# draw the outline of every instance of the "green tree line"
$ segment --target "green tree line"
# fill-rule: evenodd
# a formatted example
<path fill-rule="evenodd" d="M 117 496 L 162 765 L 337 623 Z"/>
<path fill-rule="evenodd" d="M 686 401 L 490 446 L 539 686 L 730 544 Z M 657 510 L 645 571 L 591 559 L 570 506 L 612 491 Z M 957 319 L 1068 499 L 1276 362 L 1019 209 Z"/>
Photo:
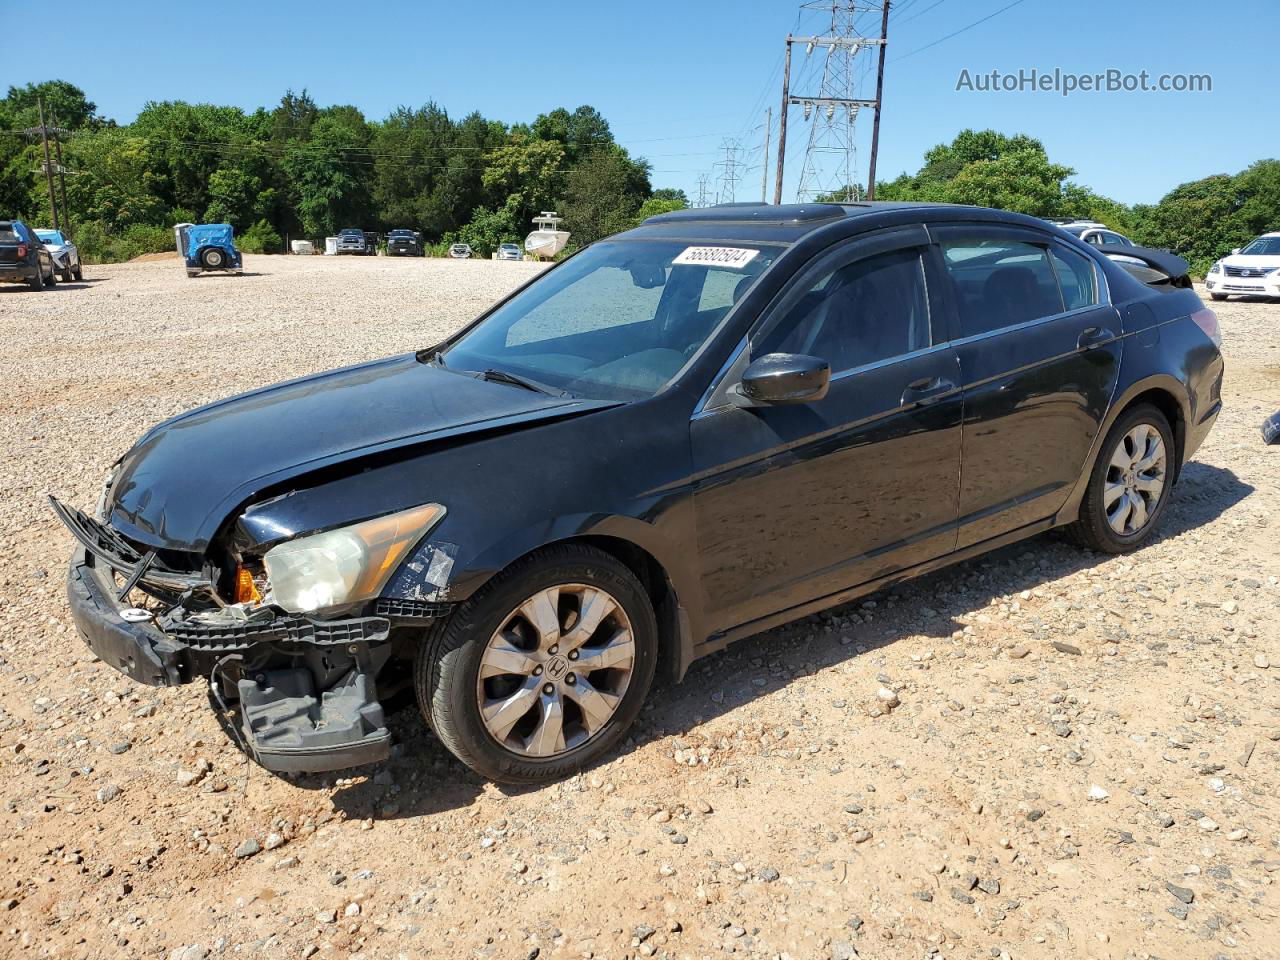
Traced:
<path fill-rule="evenodd" d="M 486 256 L 500 243 L 522 239 L 539 211 L 556 208 L 570 226 L 575 244 L 582 245 L 634 224 L 643 210 L 684 206 L 681 191 L 652 189 L 650 164 L 617 144 L 605 118 L 591 106 L 554 110 L 526 123 L 509 125 L 472 113 L 457 119 L 436 103 L 398 108 L 383 120 L 370 120 L 354 105 L 320 106 L 305 92 L 287 92 L 276 106 L 247 112 L 237 107 L 179 102 L 148 102 L 132 123 L 122 124 L 101 116 L 82 90 L 61 80 L 10 87 L 0 103 L 0 215 L 51 224 L 39 139 L 22 133 L 39 125 L 37 97 L 44 101 L 46 120 L 68 131 L 63 148 L 69 211 L 79 245 L 88 258 L 108 261 L 171 248 L 175 222 L 229 222 L 236 228 L 239 246 L 250 252 L 280 252 L 285 238 L 318 240 L 350 226 L 381 231 L 400 227 L 420 230 L 428 243 L 466 242 Z"/>
<path fill-rule="evenodd" d="M 1041 141 L 1023 134 L 1010 136 L 991 130 L 963 130 L 952 142 L 938 145 L 927 151 L 919 171 L 876 184 L 876 199 L 957 203 L 993 207 L 1041 217 L 1072 217 L 1099 221 L 1131 238 L 1140 245 L 1170 250 L 1189 260 L 1195 272 L 1202 275 L 1213 261 L 1264 232 L 1280 229 L 1280 159 L 1263 159 L 1236 174 L 1218 174 L 1177 186 L 1155 204 L 1126 205 L 1070 180 L 1076 172 L 1071 167 L 1051 162 Z M 856 186 L 838 196 L 861 197 L 861 192 Z M 820 199 L 838 199 L 836 193 Z"/>

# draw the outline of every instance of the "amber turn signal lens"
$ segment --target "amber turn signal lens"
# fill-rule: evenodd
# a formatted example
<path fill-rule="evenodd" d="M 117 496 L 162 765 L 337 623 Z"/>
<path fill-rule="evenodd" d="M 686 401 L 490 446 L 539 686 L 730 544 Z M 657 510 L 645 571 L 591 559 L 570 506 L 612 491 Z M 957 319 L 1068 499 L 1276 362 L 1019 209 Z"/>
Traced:
<path fill-rule="evenodd" d="M 256 603 L 261 600 L 261 596 L 255 584 L 251 574 L 245 567 L 238 567 L 236 577 L 235 603 Z"/>

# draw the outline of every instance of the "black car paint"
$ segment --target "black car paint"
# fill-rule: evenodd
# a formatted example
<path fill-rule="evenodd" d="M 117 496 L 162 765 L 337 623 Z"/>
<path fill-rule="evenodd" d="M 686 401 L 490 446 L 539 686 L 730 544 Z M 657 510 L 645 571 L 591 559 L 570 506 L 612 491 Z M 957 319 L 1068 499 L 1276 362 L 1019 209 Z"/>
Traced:
<path fill-rule="evenodd" d="M 199 554 L 235 535 L 244 549 L 432 501 L 446 504 L 449 512 L 383 595 L 422 596 L 423 584 L 408 572 L 444 548 L 452 561 L 451 576 L 433 599 L 463 601 L 500 569 L 541 546 L 571 538 L 589 538 L 643 566 L 654 597 L 665 596 L 669 670 L 679 677 L 692 659 L 735 638 L 1073 518 L 1101 437 L 1125 404 L 1150 391 L 1174 416 L 1181 464 L 1206 435 L 1220 404 L 1221 356 L 1189 317 L 1203 306 L 1192 291 L 1147 289 L 1087 245 L 1033 218 L 973 208 L 882 204 L 861 208 L 716 208 L 654 218 L 626 237 L 788 244 L 671 384 L 652 398 L 621 404 L 561 400 L 400 358 L 310 378 L 213 405 L 155 428 L 126 458 L 111 513 L 112 524 L 141 542 Z M 706 409 L 719 374 L 729 381 L 749 352 L 738 349 L 768 322 L 770 307 L 804 265 L 835 244 L 896 229 L 929 230 L 920 223 L 1011 224 L 1082 251 L 1099 266 L 1115 303 L 1071 322 L 1029 324 L 1021 342 L 991 353 L 949 341 L 906 362 L 856 374 L 817 404 L 795 407 Z M 999 450 L 1015 442 L 1028 444 L 1028 475 L 1007 489 L 963 485 L 970 440 L 978 479 L 996 474 Z M 935 380 L 956 386 L 921 403 L 905 395 L 910 383 Z M 1076 327 L 1087 321 L 1114 335 L 1078 349 Z M 954 322 L 944 284 L 937 284 L 943 316 Z"/>
<path fill-rule="evenodd" d="M 55 268 L 52 255 L 35 232 L 20 221 L 1 221 L 19 237 L 18 242 L 0 242 L 0 281 L 22 282 L 33 280 L 39 273 L 49 284 L 55 281 Z M 20 257 L 17 252 L 23 247 L 27 248 L 25 255 Z"/>

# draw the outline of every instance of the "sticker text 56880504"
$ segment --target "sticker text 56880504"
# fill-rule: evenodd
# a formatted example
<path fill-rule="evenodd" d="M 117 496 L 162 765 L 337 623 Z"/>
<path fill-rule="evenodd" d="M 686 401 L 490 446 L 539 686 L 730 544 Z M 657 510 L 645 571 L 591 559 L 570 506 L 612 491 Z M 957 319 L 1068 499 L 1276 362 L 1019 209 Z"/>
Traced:
<path fill-rule="evenodd" d="M 757 256 L 758 250 L 752 249 L 708 246 L 692 246 L 685 249 L 672 261 L 674 265 L 697 265 L 739 268 L 744 266 Z"/>

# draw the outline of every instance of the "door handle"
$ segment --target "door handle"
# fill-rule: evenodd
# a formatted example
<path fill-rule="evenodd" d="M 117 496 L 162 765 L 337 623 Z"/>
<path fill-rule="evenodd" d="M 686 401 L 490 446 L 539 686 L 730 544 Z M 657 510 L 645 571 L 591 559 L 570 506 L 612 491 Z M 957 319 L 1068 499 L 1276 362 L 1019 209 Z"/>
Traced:
<path fill-rule="evenodd" d="M 912 404 L 924 404 L 932 402 L 943 395 L 956 389 L 955 383 L 949 379 L 924 377 L 909 383 L 904 390 L 900 402 L 903 407 Z"/>
<path fill-rule="evenodd" d="M 1114 339 L 1114 335 L 1109 329 L 1099 326 L 1090 326 L 1080 333 L 1077 343 L 1077 348 L 1082 350 L 1093 347 Z"/>

